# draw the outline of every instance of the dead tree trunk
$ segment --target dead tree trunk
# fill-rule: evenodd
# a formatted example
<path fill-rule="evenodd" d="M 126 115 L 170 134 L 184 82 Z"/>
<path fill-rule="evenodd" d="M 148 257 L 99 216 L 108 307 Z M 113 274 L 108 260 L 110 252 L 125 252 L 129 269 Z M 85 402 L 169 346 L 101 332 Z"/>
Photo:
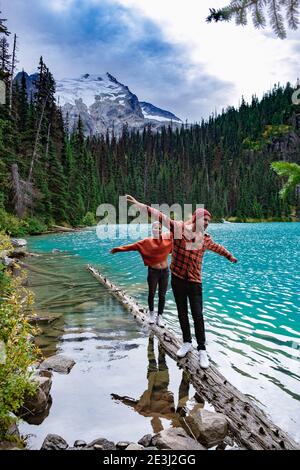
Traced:
<path fill-rule="evenodd" d="M 182 367 L 189 373 L 191 382 L 198 393 L 214 406 L 216 412 L 221 412 L 227 416 L 229 428 L 237 442 L 248 449 L 257 450 L 268 450 L 299 449 L 300 447 L 291 437 L 272 422 L 260 408 L 249 398 L 228 382 L 224 376 L 213 366 L 208 369 L 204 370 L 199 367 L 198 356 L 195 352 L 190 352 L 186 358 L 178 359 L 175 353 L 181 345 L 181 341 L 170 328 L 162 328 L 151 324 L 151 328 L 168 354 Z M 88 265 L 87 268 L 98 281 L 110 290 L 110 291 L 141 324 L 148 324 L 147 309 L 142 307 L 130 296 L 111 282 L 92 266 Z"/>
<path fill-rule="evenodd" d="M 24 194 L 24 189 L 20 179 L 19 173 L 18 166 L 17 164 L 13 164 L 11 168 L 11 185 L 13 193 L 13 200 L 15 212 L 18 218 L 22 218 L 24 215 L 26 209 L 25 205 Z"/>
<path fill-rule="evenodd" d="M 15 33 L 14 35 L 13 52 L 12 56 L 11 69 L 10 78 L 9 97 L 9 107 L 11 111 L 12 109 L 12 104 L 13 86 L 13 82 L 14 72 L 16 64 L 16 55 L 17 37 Z"/>
<path fill-rule="evenodd" d="M 43 103 L 40 118 L 38 124 L 33 152 L 30 165 L 30 168 L 27 180 L 29 184 L 31 182 L 34 165 L 35 161 L 37 157 L 38 146 L 40 135 L 42 123 L 45 111 L 47 101 L 47 97 Z"/>

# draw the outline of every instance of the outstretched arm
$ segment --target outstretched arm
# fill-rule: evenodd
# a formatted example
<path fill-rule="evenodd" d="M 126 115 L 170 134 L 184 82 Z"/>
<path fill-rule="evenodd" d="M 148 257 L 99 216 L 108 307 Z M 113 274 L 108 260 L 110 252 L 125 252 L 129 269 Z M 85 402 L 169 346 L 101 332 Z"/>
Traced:
<path fill-rule="evenodd" d="M 181 223 L 176 221 L 176 222 L 157 209 L 151 207 L 138 201 L 130 195 L 126 195 L 127 201 L 128 202 L 136 205 L 139 209 L 147 211 L 148 215 L 151 216 L 162 224 L 169 229 L 172 234 L 174 233 L 175 225 Z"/>
<path fill-rule="evenodd" d="M 205 248 L 210 250 L 220 255 L 225 257 L 231 262 L 236 263 L 237 261 L 237 259 L 226 249 L 221 245 L 216 243 L 209 237 L 205 237 L 204 240 Z"/>
<path fill-rule="evenodd" d="M 110 253 L 113 254 L 120 252 L 133 251 L 139 251 L 139 242 L 135 242 L 135 243 L 130 244 L 117 247 L 114 248 L 110 250 Z"/>

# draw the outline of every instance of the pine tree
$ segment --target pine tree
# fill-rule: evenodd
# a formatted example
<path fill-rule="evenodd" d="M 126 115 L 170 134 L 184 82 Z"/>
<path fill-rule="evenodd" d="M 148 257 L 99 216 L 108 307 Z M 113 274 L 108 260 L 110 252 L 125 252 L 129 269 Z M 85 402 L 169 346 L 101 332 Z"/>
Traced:
<path fill-rule="evenodd" d="M 232 0 L 229 5 L 217 10 L 213 8 L 210 9 L 210 14 L 207 18 L 207 22 L 229 21 L 234 18 L 237 25 L 246 25 L 248 12 L 251 14 L 253 23 L 256 28 L 264 28 L 267 22 L 265 18 L 268 18 L 274 33 L 283 40 L 286 36 L 286 21 L 288 28 L 293 30 L 297 29 L 299 24 L 299 0 Z"/>
<path fill-rule="evenodd" d="M 7 28 L 5 24 L 4 23 L 8 20 L 1 18 L 0 19 L 0 34 L 4 34 L 8 36 L 10 33 Z M 2 13 L 0 10 L 0 14 Z"/>
<path fill-rule="evenodd" d="M 11 55 L 9 52 L 9 45 L 8 41 L 5 36 L 1 36 L 0 39 L 0 77 L 9 79 L 11 68 Z"/>

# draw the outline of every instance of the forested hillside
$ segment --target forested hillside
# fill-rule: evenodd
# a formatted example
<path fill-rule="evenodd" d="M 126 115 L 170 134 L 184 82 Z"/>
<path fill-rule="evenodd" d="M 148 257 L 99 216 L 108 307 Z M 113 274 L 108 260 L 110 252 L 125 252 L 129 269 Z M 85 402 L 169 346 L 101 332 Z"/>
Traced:
<path fill-rule="evenodd" d="M 174 130 L 165 127 L 161 133 L 153 132 L 150 127 L 141 133 L 130 131 L 125 126 L 119 139 L 112 135 L 84 137 L 80 116 L 75 132 L 70 133 L 55 99 L 55 80 L 41 57 L 39 64 L 36 93 L 28 95 L 25 79 L 11 87 L 12 72 L 16 68 L 14 55 L 10 52 L 6 34 L 2 32 L 0 40 L 0 76 L 6 83 L 6 104 L 0 105 L 0 228 L 9 229 L 11 233 L 39 232 L 52 223 L 67 223 L 73 225 L 92 223 L 97 206 L 103 202 L 117 204 L 119 195 L 129 193 L 148 203 L 204 203 L 211 211 L 215 219 L 233 217 L 243 220 L 247 218 L 281 218 L 290 216 L 294 212 L 296 201 L 292 195 L 286 203 L 280 200 L 278 194 L 281 184 L 280 178 L 270 169 L 270 163 L 275 160 L 284 160 L 300 163 L 300 122 L 298 114 L 300 107 L 292 104 L 291 96 L 294 90 L 290 84 L 275 87 L 260 100 L 253 96 L 251 103 L 247 103 L 242 99 L 238 110 L 232 107 L 197 124 Z"/>

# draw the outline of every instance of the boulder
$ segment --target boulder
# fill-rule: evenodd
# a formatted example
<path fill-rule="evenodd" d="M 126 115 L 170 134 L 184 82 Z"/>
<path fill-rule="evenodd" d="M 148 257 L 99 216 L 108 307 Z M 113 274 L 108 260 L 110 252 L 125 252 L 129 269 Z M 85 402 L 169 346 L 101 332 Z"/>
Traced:
<path fill-rule="evenodd" d="M 85 441 L 81 440 L 76 440 L 74 443 L 74 447 L 77 448 L 81 448 L 87 446 L 87 443 Z"/>
<path fill-rule="evenodd" d="M 32 380 L 37 384 L 37 388 L 36 392 L 32 395 L 27 395 L 19 413 L 25 421 L 31 424 L 40 424 L 48 416 L 50 407 L 52 402 L 50 394 L 51 387 L 52 385 L 51 372 L 45 371 L 40 371 L 34 368 L 33 369 L 33 373 Z"/>
<path fill-rule="evenodd" d="M 116 443 L 116 448 L 119 450 L 125 450 L 128 446 L 129 445 L 132 443 L 128 441 L 118 441 L 120 442 Z"/>
<path fill-rule="evenodd" d="M 35 382 L 37 382 L 39 387 L 40 388 L 42 389 L 46 396 L 47 397 L 49 396 L 52 384 L 52 380 L 51 377 L 44 377 L 40 375 L 39 375 L 35 377 L 34 378 Z"/>
<path fill-rule="evenodd" d="M 11 242 L 12 246 L 17 248 L 26 246 L 27 245 L 27 241 L 25 239 L 17 238 L 11 238 Z"/>
<path fill-rule="evenodd" d="M 222 414 L 201 409 L 195 409 L 197 410 L 192 410 L 190 414 L 186 416 L 185 420 L 188 426 L 192 433 L 199 442 L 208 448 L 215 446 L 219 444 L 223 441 L 227 434 L 228 430 L 228 426 L 226 417 Z"/>
<path fill-rule="evenodd" d="M 62 355 L 55 355 L 46 359 L 40 364 L 39 368 L 42 370 L 51 370 L 62 373 L 69 373 L 72 368 L 75 364 L 75 361 L 72 359 Z"/>
<path fill-rule="evenodd" d="M 134 443 L 130 443 L 128 447 L 126 447 L 125 451 L 133 451 L 144 450 L 144 447 L 142 445 Z"/>
<path fill-rule="evenodd" d="M 55 434 L 48 434 L 45 439 L 42 445 L 41 450 L 65 450 L 69 447 L 68 446 L 67 442 L 60 436 Z"/>
<path fill-rule="evenodd" d="M 152 436 L 151 434 L 147 434 L 143 436 L 138 442 L 138 444 L 142 445 L 144 447 L 149 447 L 151 444 L 152 440 Z"/>
<path fill-rule="evenodd" d="M 14 265 L 14 260 L 11 258 L 7 256 L 4 256 L 1 260 L 3 261 L 1 262 L 5 265 L 3 266 L 9 267 L 13 265 Z"/>
<path fill-rule="evenodd" d="M 153 436 L 152 441 L 152 445 L 160 449 L 183 450 L 207 450 L 202 445 L 195 440 L 189 437 L 185 430 L 181 428 L 169 428 L 158 433 Z"/>
<path fill-rule="evenodd" d="M 42 388 L 38 387 L 36 391 L 33 395 L 30 395 L 26 396 L 24 403 L 21 409 L 22 417 L 23 417 L 29 414 L 30 415 L 37 415 L 43 413 L 46 408 L 47 408 L 48 402 L 48 395 L 44 392 Z"/>
<path fill-rule="evenodd" d="M 92 448 L 100 450 L 116 450 L 116 447 L 114 443 L 104 438 L 100 438 L 94 440 L 86 446 L 88 447 L 86 448 Z M 102 449 L 99 448 L 101 447 Z"/>

